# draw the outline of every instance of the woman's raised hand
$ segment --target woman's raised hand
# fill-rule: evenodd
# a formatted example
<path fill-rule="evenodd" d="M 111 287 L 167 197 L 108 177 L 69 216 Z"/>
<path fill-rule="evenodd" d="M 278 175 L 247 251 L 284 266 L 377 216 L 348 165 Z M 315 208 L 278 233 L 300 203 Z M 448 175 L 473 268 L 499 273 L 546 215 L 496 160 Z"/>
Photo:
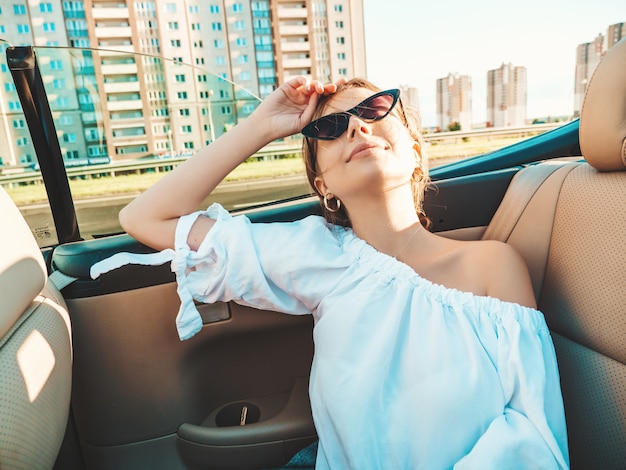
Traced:
<path fill-rule="evenodd" d="M 237 166 L 269 142 L 299 132 L 312 118 L 319 96 L 336 92 L 338 84 L 325 84 L 302 77 L 296 77 L 283 84 L 263 101 L 251 116 L 214 141 L 167 175 L 120 211 L 120 224 L 127 232 L 141 242 L 158 250 L 174 247 L 176 225 L 179 217 L 195 211 L 222 180 Z M 212 225 L 211 219 L 201 217 L 193 227 L 188 240 L 191 249 L 196 249 Z"/>
<path fill-rule="evenodd" d="M 303 76 L 299 76 L 292 79 L 283 84 L 271 94 L 260 104 L 251 117 L 258 120 L 259 125 L 265 126 L 267 132 L 275 139 L 298 133 L 301 129 L 311 121 L 319 95 L 336 93 L 337 85 L 342 82 L 324 84 L 319 81 L 310 79 Z"/>

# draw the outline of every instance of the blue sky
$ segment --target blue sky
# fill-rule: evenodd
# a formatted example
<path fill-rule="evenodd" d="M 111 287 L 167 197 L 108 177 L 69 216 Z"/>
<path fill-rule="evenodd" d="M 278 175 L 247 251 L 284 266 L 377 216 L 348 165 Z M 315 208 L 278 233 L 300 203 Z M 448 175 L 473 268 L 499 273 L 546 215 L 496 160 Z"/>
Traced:
<path fill-rule="evenodd" d="M 425 126 L 436 125 L 435 90 L 436 80 L 454 72 L 472 77 L 473 121 L 477 123 L 485 120 L 487 70 L 499 67 L 503 62 L 526 67 L 528 75 L 528 118 L 567 115 L 573 112 L 574 71 L 576 46 L 581 43 L 590 42 L 600 33 L 605 34 L 609 25 L 626 21 L 626 4 L 624 0 L 527 0 L 523 2 L 509 2 L 502 0 L 429 0 L 364 0 L 364 8 L 367 68 L 368 78 L 380 87 L 387 88 L 405 84 L 418 88 L 423 122 Z"/>

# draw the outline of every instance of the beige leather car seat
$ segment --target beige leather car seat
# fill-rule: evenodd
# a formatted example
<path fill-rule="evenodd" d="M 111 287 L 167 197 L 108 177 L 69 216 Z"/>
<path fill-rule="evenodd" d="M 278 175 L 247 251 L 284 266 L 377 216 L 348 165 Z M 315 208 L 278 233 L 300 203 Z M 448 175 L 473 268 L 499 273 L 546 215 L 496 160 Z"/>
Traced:
<path fill-rule="evenodd" d="M 70 323 L 66 305 L 57 289 L 47 281 L 47 272 L 42 254 L 26 222 L 6 192 L 0 188 L 0 469 L 52 469 L 64 436 L 69 414 L 72 356 Z"/>
<path fill-rule="evenodd" d="M 579 134 L 584 161 L 561 164 L 533 193 L 506 241 L 517 247 L 529 265 L 539 306 L 551 330 L 558 358 L 568 430 L 572 469 L 626 469 L 626 38 L 607 52 L 590 81 L 581 113 Z M 514 179 L 484 238 L 490 238 L 510 211 L 506 209 L 525 197 L 522 193 L 529 189 L 519 182 L 539 176 L 553 161 L 523 169 Z"/>

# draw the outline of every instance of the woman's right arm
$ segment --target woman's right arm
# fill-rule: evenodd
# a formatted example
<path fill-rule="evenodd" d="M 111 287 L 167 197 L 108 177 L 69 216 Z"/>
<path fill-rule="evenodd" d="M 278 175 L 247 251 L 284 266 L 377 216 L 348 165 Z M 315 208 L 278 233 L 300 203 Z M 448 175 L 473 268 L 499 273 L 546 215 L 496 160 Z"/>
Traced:
<path fill-rule="evenodd" d="M 318 95 L 332 93 L 336 90 L 336 85 L 309 81 L 304 77 L 297 77 L 282 85 L 263 101 L 250 116 L 171 172 L 121 210 L 119 217 L 122 228 L 137 240 L 157 250 L 174 247 L 174 236 L 178 218 L 197 210 L 202 202 L 233 169 L 264 146 L 276 139 L 296 133 L 310 121 L 316 105 Z M 213 224 L 213 220 L 202 217 L 194 224 L 188 240 L 191 249 L 196 250 Z"/>

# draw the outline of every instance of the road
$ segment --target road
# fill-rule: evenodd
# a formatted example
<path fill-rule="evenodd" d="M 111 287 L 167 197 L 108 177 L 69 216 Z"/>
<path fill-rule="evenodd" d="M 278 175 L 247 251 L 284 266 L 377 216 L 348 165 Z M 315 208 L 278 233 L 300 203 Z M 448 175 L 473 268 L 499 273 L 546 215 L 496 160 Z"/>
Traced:
<path fill-rule="evenodd" d="M 304 175 L 275 179 L 255 180 L 243 182 L 223 183 L 203 202 L 202 207 L 207 207 L 214 202 L 220 202 L 227 210 L 239 209 L 266 202 L 298 196 L 310 192 L 308 184 Z M 121 209 L 138 195 L 135 194 L 87 199 L 75 201 L 75 207 L 82 237 L 102 236 L 122 232 L 118 222 L 118 214 Z M 49 207 L 46 203 L 19 207 L 29 225 L 35 232 L 42 246 L 57 243 Z"/>
<path fill-rule="evenodd" d="M 298 175 L 271 179 L 227 183 L 223 183 L 202 203 L 204 209 L 214 202 L 220 202 L 227 210 L 240 209 L 267 202 L 294 197 L 311 193 L 305 175 Z M 82 237 L 87 238 L 110 235 L 123 232 L 118 222 L 118 214 L 121 209 L 137 196 L 137 194 L 122 195 L 78 200 L 75 204 L 79 227 Z M 46 204 L 35 204 L 19 207 L 39 241 L 41 246 L 53 245 L 57 243 L 50 207 Z M 457 160 L 453 159 L 437 159 L 437 166 Z"/>

